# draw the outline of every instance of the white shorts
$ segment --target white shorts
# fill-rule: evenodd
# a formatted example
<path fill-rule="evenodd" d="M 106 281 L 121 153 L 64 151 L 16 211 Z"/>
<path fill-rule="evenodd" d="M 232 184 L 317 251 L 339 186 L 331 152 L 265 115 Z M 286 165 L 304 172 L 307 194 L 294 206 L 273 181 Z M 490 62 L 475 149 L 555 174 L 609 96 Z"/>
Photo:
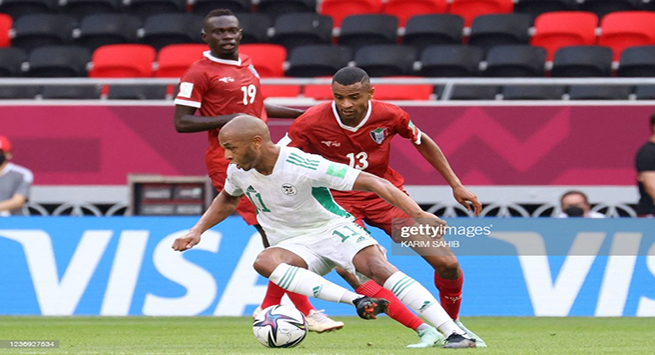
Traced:
<path fill-rule="evenodd" d="M 320 235 L 310 235 L 291 238 L 283 240 L 271 247 L 283 248 L 292 252 L 302 258 L 308 266 L 308 270 L 323 276 L 328 273 L 337 266 L 341 267 L 350 273 L 357 275 L 353 261 L 354 256 L 360 251 L 365 248 L 372 245 L 377 245 L 383 254 L 387 251 L 360 226 L 350 221 L 345 221 L 336 225 Z"/>

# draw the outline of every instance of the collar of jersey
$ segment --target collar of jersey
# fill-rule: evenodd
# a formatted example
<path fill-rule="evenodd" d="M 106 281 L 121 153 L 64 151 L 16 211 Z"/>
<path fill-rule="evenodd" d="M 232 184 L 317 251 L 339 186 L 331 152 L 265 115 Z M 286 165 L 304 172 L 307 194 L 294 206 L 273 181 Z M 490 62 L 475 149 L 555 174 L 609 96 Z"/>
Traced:
<path fill-rule="evenodd" d="M 372 105 L 370 99 L 368 102 L 368 107 L 367 112 L 363 120 L 355 127 L 348 126 L 342 123 L 336 107 L 336 104 L 333 100 L 331 105 L 332 107 L 333 114 L 337 122 L 341 128 L 354 132 L 355 132 L 365 124 L 369 118 L 372 110 Z"/>
<path fill-rule="evenodd" d="M 206 51 L 202 53 L 205 57 L 214 62 L 215 62 L 228 65 L 240 66 L 241 64 L 241 59 L 240 57 L 238 61 L 233 60 L 228 60 L 217 58 L 211 55 L 211 51 Z"/>

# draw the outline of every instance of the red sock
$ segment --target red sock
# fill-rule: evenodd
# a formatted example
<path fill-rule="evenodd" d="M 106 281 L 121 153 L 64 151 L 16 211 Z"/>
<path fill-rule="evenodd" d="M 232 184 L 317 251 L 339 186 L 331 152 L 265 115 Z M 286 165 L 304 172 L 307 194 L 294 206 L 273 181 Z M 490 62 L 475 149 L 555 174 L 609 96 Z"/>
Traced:
<path fill-rule="evenodd" d="M 460 277 L 456 280 L 452 280 L 444 279 L 435 272 L 434 278 L 435 286 L 439 291 L 441 304 L 444 309 L 454 321 L 458 318 L 461 302 L 463 279 L 463 274 L 460 270 Z"/>
<path fill-rule="evenodd" d="M 271 306 L 280 304 L 282 298 L 286 291 L 272 282 L 269 281 L 266 293 L 263 302 L 262 300 L 261 308 L 264 309 Z"/>
<path fill-rule="evenodd" d="M 382 298 L 390 301 L 387 313 L 393 319 L 407 327 L 415 330 L 424 322 L 407 308 L 405 306 L 392 292 L 384 288 L 371 280 L 356 289 L 355 291 L 360 294 L 370 297 Z"/>
<path fill-rule="evenodd" d="M 310 311 L 315 309 L 309 301 L 308 297 L 300 294 L 289 292 L 287 291 L 286 293 L 296 308 L 300 311 L 306 316 L 309 315 Z"/>

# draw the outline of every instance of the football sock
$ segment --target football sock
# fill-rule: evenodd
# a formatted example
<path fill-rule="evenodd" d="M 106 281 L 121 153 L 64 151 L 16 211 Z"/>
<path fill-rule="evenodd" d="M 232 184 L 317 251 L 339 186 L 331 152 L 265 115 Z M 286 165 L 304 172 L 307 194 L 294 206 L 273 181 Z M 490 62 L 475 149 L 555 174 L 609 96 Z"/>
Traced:
<path fill-rule="evenodd" d="M 435 272 L 434 277 L 435 286 L 439 291 L 441 304 L 444 309 L 453 320 L 457 319 L 458 317 L 461 304 L 463 278 L 463 274 L 460 270 L 460 277 L 456 280 L 444 279 Z"/>
<path fill-rule="evenodd" d="M 310 311 L 315 309 L 309 301 L 307 296 L 291 292 L 286 292 L 287 295 L 297 309 L 302 312 L 305 316 L 309 315 Z M 280 286 L 275 286 L 278 287 Z"/>
<path fill-rule="evenodd" d="M 384 287 L 394 293 L 396 297 L 419 315 L 424 318 L 436 327 L 443 333 L 448 336 L 454 332 L 458 334 L 466 334 L 454 322 L 428 290 L 413 279 L 401 272 L 396 272 L 385 281 Z"/>
<path fill-rule="evenodd" d="M 286 292 L 286 291 L 275 284 L 269 280 L 266 293 L 263 302 L 262 300 L 261 308 L 264 309 L 274 305 L 279 305 L 283 296 Z"/>
<path fill-rule="evenodd" d="M 398 322 L 409 328 L 416 330 L 424 322 L 407 308 L 392 292 L 382 287 L 373 281 L 371 280 L 362 285 L 355 290 L 358 294 L 362 294 L 366 296 L 386 299 L 390 302 L 386 314 Z"/>
<path fill-rule="evenodd" d="M 354 305 L 353 301 L 361 296 L 331 282 L 325 279 L 319 275 L 308 270 L 286 264 L 281 262 L 270 275 L 269 280 L 288 291 L 329 301 Z"/>

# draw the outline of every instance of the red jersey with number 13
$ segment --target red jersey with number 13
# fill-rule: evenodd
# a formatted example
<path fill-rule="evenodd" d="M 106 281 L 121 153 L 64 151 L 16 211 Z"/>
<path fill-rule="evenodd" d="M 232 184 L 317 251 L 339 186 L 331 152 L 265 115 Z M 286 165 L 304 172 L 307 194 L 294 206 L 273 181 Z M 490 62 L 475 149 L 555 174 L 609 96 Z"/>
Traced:
<path fill-rule="evenodd" d="M 260 89 L 260 79 L 249 57 L 241 54 L 238 61 L 221 59 L 214 57 L 208 51 L 204 53 L 204 57 L 193 63 L 180 80 L 179 91 L 174 104 L 198 108 L 201 116 L 217 116 L 238 113 L 243 113 L 257 117 L 266 122 L 267 117 L 264 105 L 264 99 Z M 224 151 L 218 140 L 218 129 L 208 131 L 209 146 L 206 153 L 206 162 L 209 176 L 219 172 L 224 173 L 228 163 L 224 158 Z"/>
<path fill-rule="evenodd" d="M 323 103 L 309 109 L 292 123 L 288 131 L 289 146 L 297 147 L 306 152 L 317 154 L 336 162 L 343 163 L 386 179 L 401 189 L 404 182 L 403 176 L 389 166 L 390 146 L 392 138 L 397 134 L 412 141 L 416 144 L 420 144 L 420 130 L 410 121 L 409 114 L 397 106 L 386 102 L 371 100 L 368 105 L 369 109 L 362 121 L 357 127 L 346 126 L 341 122 L 334 102 Z M 338 198 L 349 199 L 360 198 L 364 196 L 368 198 L 377 198 L 376 194 L 332 191 L 333 195 Z"/>

